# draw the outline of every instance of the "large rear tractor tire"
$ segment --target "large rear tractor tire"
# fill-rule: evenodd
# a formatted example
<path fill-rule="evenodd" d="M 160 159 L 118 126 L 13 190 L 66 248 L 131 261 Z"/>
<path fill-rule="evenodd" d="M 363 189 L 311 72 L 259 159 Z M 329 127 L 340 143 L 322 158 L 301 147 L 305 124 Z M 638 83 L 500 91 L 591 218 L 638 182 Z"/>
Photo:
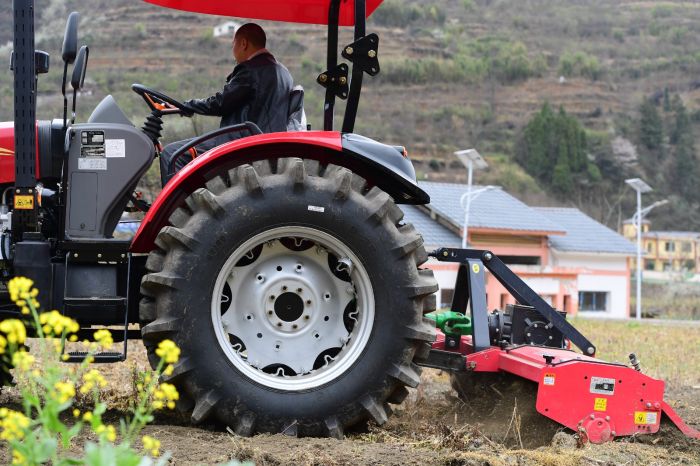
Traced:
<path fill-rule="evenodd" d="M 346 429 L 362 426 L 368 419 L 383 425 L 391 411 L 387 403 L 400 403 L 407 394 L 406 388 L 418 385 L 420 370 L 413 357 L 425 355 L 435 331 L 422 315 L 434 309 L 437 286 L 431 271 L 418 269 L 427 259 L 422 238 L 413 226 L 400 224 L 403 214 L 387 194 L 344 168 L 296 158 L 288 158 L 237 167 L 192 194 L 161 231 L 147 263 L 148 272 L 142 282 L 143 299 L 140 308 L 143 338 L 152 364 L 157 362 L 154 352 L 160 340 L 173 339 L 182 349 L 182 356 L 168 380 L 176 385 L 183 396 L 182 409 L 190 410 L 193 423 L 208 421 L 223 423 L 242 435 L 264 432 L 304 436 L 342 436 Z"/>

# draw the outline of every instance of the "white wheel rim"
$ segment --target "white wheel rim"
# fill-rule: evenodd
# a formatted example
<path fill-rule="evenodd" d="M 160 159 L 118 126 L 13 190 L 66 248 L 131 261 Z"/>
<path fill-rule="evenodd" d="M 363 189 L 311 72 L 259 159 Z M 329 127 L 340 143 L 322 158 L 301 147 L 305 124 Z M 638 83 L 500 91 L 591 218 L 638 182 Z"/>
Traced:
<path fill-rule="evenodd" d="M 310 227 L 290 226 L 268 230 L 246 241 L 231 254 L 217 276 L 212 297 L 211 314 L 218 342 L 231 363 L 248 378 L 264 386 L 285 391 L 307 390 L 329 383 L 348 371 L 363 353 L 371 335 L 374 319 L 374 297 L 371 282 L 365 268 L 353 251 L 332 235 Z M 340 259 L 335 270 L 351 270 L 344 281 L 331 271 L 329 256 Z M 311 247 L 302 251 L 291 250 L 289 246 L 304 248 L 312 243 Z M 245 266 L 246 257 L 253 262 Z"/>

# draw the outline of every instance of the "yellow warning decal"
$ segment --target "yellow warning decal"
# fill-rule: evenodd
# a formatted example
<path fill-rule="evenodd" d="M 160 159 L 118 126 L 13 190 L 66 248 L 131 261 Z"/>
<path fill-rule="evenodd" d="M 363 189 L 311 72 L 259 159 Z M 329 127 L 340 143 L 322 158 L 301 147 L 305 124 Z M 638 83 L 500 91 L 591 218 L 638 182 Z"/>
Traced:
<path fill-rule="evenodd" d="M 554 386 L 556 378 L 556 374 L 552 373 L 544 373 L 543 385 Z"/>
<path fill-rule="evenodd" d="M 658 412 L 635 412 L 634 417 L 634 423 L 637 425 L 655 425 L 658 420 Z"/>
<path fill-rule="evenodd" d="M 478 264 L 473 264 L 472 267 L 473 272 L 476 274 L 478 274 L 480 270 L 480 268 Z"/>
<path fill-rule="evenodd" d="M 596 411 L 600 411 L 605 412 L 607 409 L 607 399 L 605 398 L 595 398 L 594 405 L 594 410 Z"/>
<path fill-rule="evenodd" d="M 34 207 L 34 195 L 16 195 L 14 198 L 14 208 L 17 210 L 32 210 Z"/>

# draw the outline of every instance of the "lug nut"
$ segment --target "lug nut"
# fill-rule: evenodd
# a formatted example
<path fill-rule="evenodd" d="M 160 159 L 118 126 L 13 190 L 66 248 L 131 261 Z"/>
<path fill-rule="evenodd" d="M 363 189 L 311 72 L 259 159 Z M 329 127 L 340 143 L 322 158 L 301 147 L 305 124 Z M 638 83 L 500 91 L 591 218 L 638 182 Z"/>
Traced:
<path fill-rule="evenodd" d="M 318 79 L 319 79 L 319 82 L 324 83 L 327 81 L 328 77 L 326 74 L 321 74 Z"/>
<path fill-rule="evenodd" d="M 278 322 L 277 325 L 277 327 L 282 327 L 282 323 L 280 322 Z"/>
<path fill-rule="evenodd" d="M 347 78 L 345 77 L 340 77 L 339 81 L 341 85 L 345 85 L 347 82 Z"/>
<path fill-rule="evenodd" d="M 352 47 L 346 47 L 345 51 L 347 55 L 352 55 L 354 51 Z"/>
<path fill-rule="evenodd" d="M 306 303 L 307 305 L 311 305 L 312 301 L 311 303 L 311 300 L 307 300 Z"/>
<path fill-rule="evenodd" d="M 271 301 L 274 301 L 275 300 L 275 296 L 273 295 L 271 295 L 270 298 Z"/>
<path fill-rule="evenodd" d="M 305 320 L 309 320 L 310 318 L 310 316 L 309 315 L 305 315 L 304 318 Z"/>
<path fill-rule="evenodd" d="M 272 310 L 268 310 L 268 315 L 273 315 L 273 311 Z"/>
<path fill-rule="evenodd" d="M 283 291 L 287 291 L 288 287 L 287 286 L 283 286 L 282 289 Z"/>
<path fill-rule="evenodd" d="M 377 54 L 375 50 L 369 50 L 368 52 L 368 56 L 371 58 L 375 58 Z"/>
<path fill-rule="evenodd" d="M 302 288 L 297 288 L 296 292 L 298 293 L 302 293 Z"/>
<path fill-rule="evenodd" d="M 293 329 L 297 329 L 298 327 L 298 325 L 297 324 L 293 324 L 292 327 Z"/>

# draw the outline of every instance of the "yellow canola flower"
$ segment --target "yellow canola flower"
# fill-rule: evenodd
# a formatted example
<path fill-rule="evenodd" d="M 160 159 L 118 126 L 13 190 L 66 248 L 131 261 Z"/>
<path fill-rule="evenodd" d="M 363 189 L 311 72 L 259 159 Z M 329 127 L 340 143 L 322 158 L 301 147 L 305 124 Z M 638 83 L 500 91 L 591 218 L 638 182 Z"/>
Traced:
<path fill-rule="evenodd" d="M 96 387 L 103 388 L 107 386 L 106 379 L 102 376 L 98 370 L 92 369 L 83 375 L 83 384 L 80 389 L 80 393 L 85 394 L 91 391 Z"/>
<path fill-rule="evenodd" d="M 26 340 L 26 329 L 24 325 L 20 320 L 14 319 L 6 319 L 0 323 L 0 331 L 6 334 L 6 338 L 9 343 L 14 344 L 23 344 Z"/>
<path fill-rule="evenodd" d="M 164 383 L 159 385 L 156 389 L 153 394 L 154 400 L 152 404 L 155 409 L 161 409 L 166 406 L 170 409 L 175 409 L 175 403 L 179 398 L 179 394 L 176 389 L 174 385 L 168 383 Z"/>
<path fill-rule="evenodd" d="M 80 415 L 81 414 L 79 409 L 74 409 L 73 412 L 73 416 L 76 418 L 78 418 Z"/>
<path fill-rule="evenodd" d="M 26 458 L 23 454 L 16 450 L 13 450 L 13 455 L 12 464 L 15 465 L 23 465 L 27 464 L 26 462 Z"/>
<path fill-rule="evenodd" d="M 0 354 L 4 354 L 7 346 L 7 339 L 2 335 L 0 335 Z"/>
<path fill-rule="evenodd" d="M 0 409 L 0 440 L 5 440 L 10 441 L 23 439 L 25 435 L 25 430 L 30 426 L 30 420 L 22 413 L 4 408 Z"/>
<path fill-rule="evenodd" d="M 113 339 L 110 331 L 106 329 L 102 329 L 94 332 L 94 340 L 101 346 L 105 349 L 111 347 L 113 343 Z"/>
<path fill-rule="evenodd" d="M 177 346 L 172 340 L 167 339 L 160 342 L 156 351 L 156 355 L 162 359 L 169 364 L 173 364 L 177 362 L 179 358 L 180 354 L 180 350 Z"/>
<path fill-rule="evenodd" d="M 53 311 L 40 314 L 39 317 L 39 321 L 42 326 L 42 329 L 47 336 L 52 335 L 61 336 L 65 330 L 66 333 L 74 333 L 78 331 L 80 327 L 76 321 L 63 315 L 54 309 Z"/>
<path fill-rule="evenodd" d="M 35 359 L 32 355 L 25 351 L 17 351 L 12 356 L 12 365 L 16 368 L 23 372 L 28 372 L 35 361 Z"/>
<path fill-rule="evenodd" d="M 8 282 L 8 291 L 9 291 L 11 300 L 16 303 L 17 301 L 24 300 L 38 296 L 38 290 L 32 289 L 33 285 L 33 281 L 31 279 L 24 277 L 15 277 Z"/>
<path fill-rule="evenodd" d="M 54 387 L 58 395 L 58 399 L 60 403 L 64 403 L 68 401 L 75 396 L 76 392 L 75 393 L 75 388 L 71 381 L 65 382 L 55 382 Z"/>
<path fill-rule="evenodd" d="M 95 428 L 95 432 L 99 435 L 103 435 L 108 441 L 113 442 L 116 440 L 116 429 L 111 425 L 105 425 L 101 424 Z"/>
<path fill-rule="evenodd" d="M 159 450 L 161 445 L 160 441 L 154 438 L 147 435 L 144 435 L 142 438 L 143 445 L 145 450 L 151 453 L 151 455 L 155 457 L 159 456 Z"/>
<path fill-rule="evenodd" d="M 89 412 L 84 413 L 83 418 L 83 420 L 87 422 L 91 422 L 93 418 L 93 416 L 92 412 L 88 411 Z"/>

